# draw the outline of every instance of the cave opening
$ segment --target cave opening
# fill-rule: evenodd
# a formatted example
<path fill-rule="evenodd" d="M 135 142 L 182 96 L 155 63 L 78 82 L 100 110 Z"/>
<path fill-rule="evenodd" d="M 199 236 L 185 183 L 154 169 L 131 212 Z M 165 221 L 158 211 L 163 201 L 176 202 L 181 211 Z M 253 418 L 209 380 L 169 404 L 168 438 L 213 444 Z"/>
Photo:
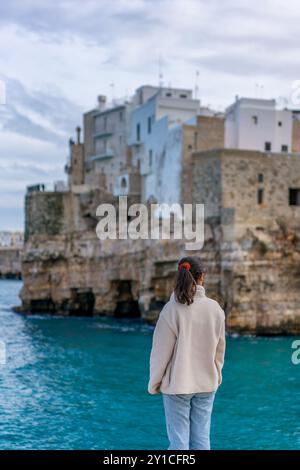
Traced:
<path fill-rule="evenodd" d="M 69 315 L 74 316 L 82 316 L 89 317 L 93 316 L 94 312 L 95 298 L 94 293 L 90 290 L 81 290 L 74 287 L 71 291 L 71 298 L 66 307 Z"/>
<path fill-rule="evenodd" d="M 141 316 L 141 314 L 139 306 L 138 301 L 134 299 L 132 292 L 132 281 L 127 280 L 115 281 L 115 286 L 117 290 L 117 300 L 116 307 L 113 315 L 117 318 L 137 318 Z"/>

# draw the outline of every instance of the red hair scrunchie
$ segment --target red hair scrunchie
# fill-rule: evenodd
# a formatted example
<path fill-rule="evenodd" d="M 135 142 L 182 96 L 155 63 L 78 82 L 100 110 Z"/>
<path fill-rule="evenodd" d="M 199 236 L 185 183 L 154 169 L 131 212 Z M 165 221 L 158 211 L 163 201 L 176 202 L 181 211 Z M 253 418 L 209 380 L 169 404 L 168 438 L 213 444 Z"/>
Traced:
<path fill-rule="evenodd" d="M 191 267 L 190 263 L 188 262 L 184 262 L 180 264 L 179 267 L 180 270 L 184 268 L 185 269 L 189 271 L 190 271 Z"/>

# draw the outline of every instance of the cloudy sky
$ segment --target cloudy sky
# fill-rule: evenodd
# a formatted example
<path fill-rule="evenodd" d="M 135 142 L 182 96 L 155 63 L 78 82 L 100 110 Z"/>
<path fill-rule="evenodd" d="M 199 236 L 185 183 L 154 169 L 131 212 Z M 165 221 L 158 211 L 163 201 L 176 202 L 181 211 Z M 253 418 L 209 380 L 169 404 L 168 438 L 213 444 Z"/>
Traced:
<path fill-rule="evenodd" d="M 0 229 L 22 229 L 25 185 L 64 179 L 63 167 L 68 153 L 68 139 L 74 132 L 75 126 L 81 123 L 81 113 L 94 107 L 97 94 L 106 94 L 108 98 L 129 96 L 136 87 L 146 83 L 157 85 L 160 56 L 164 83 L 168 85 L 194 88 L 198 70 L 199 97 L 203 104 L 221 110 L 232 102 L 234 96 L 289 97 L 293 81 L 300 79 L 299 55 L 300 33 L 299 23 L 300 5 L 297 0 L 251 0 L 147 0 L 47 0 L 12 0 L 0 3 L 0 79 L 6 83 L 6 104 L 0 104 Z"/>

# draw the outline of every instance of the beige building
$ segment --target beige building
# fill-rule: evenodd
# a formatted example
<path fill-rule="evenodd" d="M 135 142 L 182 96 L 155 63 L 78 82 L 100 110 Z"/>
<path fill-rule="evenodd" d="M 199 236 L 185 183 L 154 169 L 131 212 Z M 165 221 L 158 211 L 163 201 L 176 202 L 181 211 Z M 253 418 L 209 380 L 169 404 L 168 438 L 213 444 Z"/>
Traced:
<path fill-rule="evenodd" d="M 207 247 L 216 241 L 217 249 L 216 253 L 219 266 L 220 290 L 228 314 L 227 319 L 228 327 L 238 331 L 275 333 L 279 331 L 293 332 L 300 331 L 300 305 L 299 298 L 300 276 L 300 248 L 298 235 L 300 231 L 300 156 L 296 154 L 269 154 L 252 151 L 230 150 L 221 149 L 216 151 L 198 152 L 193 155 L 193 202 L 205 204 L 206 236 Z"/>

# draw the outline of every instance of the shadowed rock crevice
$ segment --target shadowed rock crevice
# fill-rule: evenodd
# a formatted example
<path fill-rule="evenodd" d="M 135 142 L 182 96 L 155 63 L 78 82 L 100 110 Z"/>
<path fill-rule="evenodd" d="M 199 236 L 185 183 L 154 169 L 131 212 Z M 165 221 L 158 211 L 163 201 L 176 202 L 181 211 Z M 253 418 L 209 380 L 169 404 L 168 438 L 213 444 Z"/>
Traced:
<path fill-rule="evenodd" d="M 124 280 L 122 281 L 115 281 L 117 289 L 117 298 L 116 307 L 114 311 L 114 316 L 118 318 L 136 318 L 141 316 L 141 314 L 138 301 L 134 299 L 132 292 L 132 285 L 131 281 Z"/>

